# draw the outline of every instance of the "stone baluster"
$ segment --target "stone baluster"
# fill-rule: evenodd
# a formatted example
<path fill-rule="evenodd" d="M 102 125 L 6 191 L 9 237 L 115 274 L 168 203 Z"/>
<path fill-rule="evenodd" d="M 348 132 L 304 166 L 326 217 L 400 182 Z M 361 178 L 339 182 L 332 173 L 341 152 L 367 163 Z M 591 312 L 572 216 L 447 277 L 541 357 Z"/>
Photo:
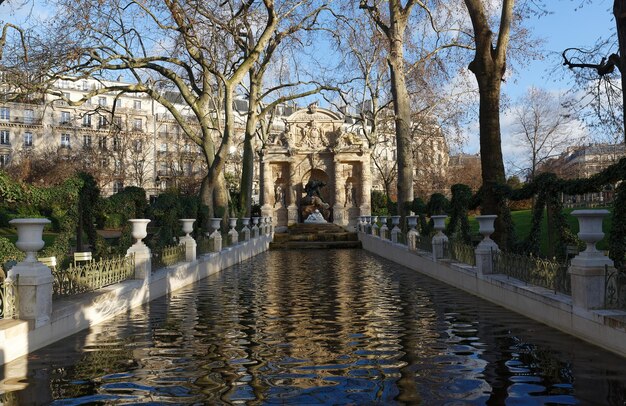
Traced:
<path fill-rule="evenodd" d="M 209 235 L 210 242 L 211 252 L 220 252 L 222 249 L 222 238 L 220 230 L 221 222 L 222 218 L 211 218 L 211 227 L 214 231 Z"/>
<path fill-rule="evenodd" d="M 377 223 L 378 219 L 378 216 L 371 216 L 371 232 L 372 236 L 379 237 L 379 227 Z"/>
<path fill-rule="evenodd" d="M 389 239 L 389 236 L 388 231 L 389 233 L 388 224 L 388 218 L 390 218 L 386 216 L 382 216 L 380 217 L 381 225 L 379 232 L 380 238 L 384 240 Z"/>
<path fill-rule="evenodd" d="M 253 226 L 252 229 L 252 238 L 256 238 L 255 239 L 259 237 L 260 232 L 258 224 L 259 222 L 259 217 L 252 217 Z"/>
<path fill-rule="evenodd" d="M 406 216 L 409 229 L 407 233 L 407 245 L 409 250 L 413 251 L 417 250 L 417 244 L 420 237 L 419 233 L 416 228 L 419 216 Z"/>
<path fill-rule="evenodd" d="M 445 215 L 434 215 L 430 217 L 433 219 L 434 225 L 434 229 L 438 232 L 432 237 L 433 256 L 433 260 L 436 261 L 444 257 L 445 247 L 448 242 L 448 237 L 442 232 L 445 228 L 445 219 L 449 216 Z"/>
<path fill-rule="evenodd" d="M 392 216 L 392 223 L 393 227 L 391 231 L 391 241 L 394 243 L 398 243 L 399 235 L 401 234 L 401 230 L 399 227 L 401 216 Z"/>
<path fill-rule="evenodd" d="M 477 272 L 484 275 L 493 273 L 493 255 L 500 250 L 495 241 L 490 238 L 490 235 L 495 231 L 494 222 L 498 215 L 482 215 L 475 217 L 479 224 L 479 233 L 483 236 L 483 240 L 478 244 L 475 250 Z"/>
<path fill-rule="evenodd" d="M 28 321 L 30 328 L 36 328 L 49 324 L 52 311 L 53 277 L 50 268 L 37 260 L 36 253 L 43 248 L 45 244 L 42 238 L 44 226 L 51 221 L 43 218 L 25 218 L 12 220 L 8 223 L 17 227 L 18 239 L 15 244 L 17 248 L 26 253 L 26 258 L 14 266 L 8 271 L 7 280 L 15 282 L 17 279 L 18 317 L 23 320 Z"/>
<path fill-rule="evenodd" d="M 250 240 L 251 232 L 250 228 L 248 226 L 250 222 L 250 218 L 242 218 L 242 222 L 243 226 L 241 232 L 242 235 L 243 233 L 243 241 L 247 242 L 248 241 Z"/>
<path fill-rule="evenodd" d="M 270 236 L 270 218 L 272 217 L 266 216 L 264 219 L 264 228 L 265 234 L 266 236 Z"/>
<path fill-rule="evenodd" d="M 364 231 L 366 234 L 370 234 L 372 233 L 371 222 L 372 216 L 368 216 L 365 216 L 365 220 Z"/>
<path fill-rule="evenodd" d="M 229 218 L 229 225 L 231 229 L 228 232 L 228 238 L 229 246 L 233 246 L 237 244 L 238 242 L 238 233 L 236 230 L 237 220 L 239 219 L 235 218 Z"/>
<path fill-rule="evenodd" d="M 196 219 L 180 219 L 182 230 L 186 235 L 180 238 L 180 244 L 185 246 L 185 262 L 193 262 L 196 258 L 196 254 L 197 244 L 194 238 L 190 236 L 190 233 L 193 232 L 193 225 Z"/>
<path fill-rule="evenodd" d="M 142 241 L 147 235 L 147 226 L 150 221 L 149 219 L 130 219 L 131 227 L 131 236 L 135 239 L 135 243 L 127 250 L 127 255 L 134 255 L 135 269 L 134 278 L 142 280 L 146 283 L 148 283 L 151 275 L 151 249 Z"/>
<path fill-rule="evenodd" d="M 572 301 L 574 306 L 586 309 L 600 308 L 604 306 L 606 277 L 606 267 L 614 267 L 613 261 L 596 248 L 595 244 L 603 238 L 602 219 L 609 214 L 609 210 L 575 210 L 571 214 L 579 220 L 579 231 L 578 236 L 586 245 L 586 249 L 571 260 L 568 272 L 571 276 Z"/>

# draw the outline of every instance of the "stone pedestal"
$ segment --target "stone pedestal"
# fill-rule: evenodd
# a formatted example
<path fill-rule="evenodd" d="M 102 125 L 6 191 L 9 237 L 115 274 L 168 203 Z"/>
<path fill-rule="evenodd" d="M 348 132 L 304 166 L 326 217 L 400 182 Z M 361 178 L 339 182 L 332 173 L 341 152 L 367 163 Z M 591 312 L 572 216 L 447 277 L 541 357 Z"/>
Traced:
<path fill-rule="evenodd" d="M 237 231 L 236 230 L 237 218 L 230 218 L 229 221 L 229 225 L 231 229 L 229 230 L 228 234 L 229 246 L 232 246 L 238 244 L 239 235 Z"/>
<path fill-rule="evenodd" d="M 595 248 L 595 244 L 605 236 L 602 230 L 602 219 L 610 213 L 606 210 L 575 210 L 571 214 L 578 218 L 580 227 L 578 237 L 588 245 L 585 250 L 572 259 L 568 272 L 571 277 L 572 301 L 574 306 L 589 309 L 602 308 L 604 305 L 606 267 L 613 267 L 613 261 Z"/>
<path fill-rule="evenodd" d="M 389 238 L 388 219 L 388 217 L 382 216 L 380 218 L 381 222 L 381 226 L 379 230 L 380 238 L 388 240 Z"/>
<path fill-rule="evenodd" d="M 52 310 L 53 278 L 50 268 L 39 262 L 20 262 L 11 268 L 8 273 L 8 280 L 14 281 L 18 278 L 18 285 L 17 289 L 19 302 L 18 309 L 19 319 L 28 321 L 31 328 L 37 328 L 50 323 L 50 318 Z"/>
<path fill-rule="evenodd" d="M 398 243 L 399 237 L 401 233 L 401 229 L 399 227 L 401 216 L 392 216 L 392 223 L 393 227 L 391 231 L 391 241 L 394 243 Z"/>
<path fill-rule="evenodd" d="M 481 216 L 476 216 L 476 218 L 479 223 L 479 233 L 483 236 L 483 240 L 478 245 L 475 250 L 476 264 L 478 274 L 482 274 L 484 275 L 493 273 L 493 254 L 499 251 L 499 248 L 496 242 L 490 239 L 490 235 L 495 231 L 494 226 L 494 222 L 498 215 L 483 215 Z"/>
<path fill-rule="evenodd" d="M 418 219 L 418 216 L 407 216 L 407 221 L 409 229 L 407 236 L 407 245 L 409 250 L 413 251 L 417 250 L 417 245 L 420 235 L 416 228 Z"/>
<path fill-rule="evenodd" d="M 211 227 L 215 230 L 209 235 L 210 243 L 210 248 L 211 252 L 220 252 L 222 249 L 222 239 L 220 229 L 221 218 L 211 218 Z"/>
<path fill-rule="evenodd" d="M 253 217 L 252 219 L 253 225 L 251 232 L 252 230 L 252 238 L 258 238 L 260 234 L 260 230 L 258 225 L 259 221 L 259 217 Z"/>
<path fill-rule="evenodd" d="M 187 234 L 180 238 L 180 244 L 185 246 L 185 261 L 190 262 L 195 261 L 196 257 L 197 242 L 189 235 L 193 230 L 193 224 L 195 221 L 195 219 L 180 219 L 179 221 L 181 222 L 183 231 Z"/>
<path fill-rule="evenodd" d="M 243 241 L 246 242 L 250 240 L 251 236 L 251 231 L 249 227 L 248 227 L 250 222 L 250 218 L 242 218 L 242 222 L 243 226 L 241 232 L 243 236 Z"/>
<path fill-rule="evenodd" d="M 444 257 L 445 247 L 448 241 L 448 237 L 442 232 L 445 228 L 445 220 L 447 217 L 447 215 L 434 215 L 430 217 L 433 219 L 434 225 L 434 229 L 438 232 L 432 237 L 433 256 L 433 260 L 436 261 Z"/>

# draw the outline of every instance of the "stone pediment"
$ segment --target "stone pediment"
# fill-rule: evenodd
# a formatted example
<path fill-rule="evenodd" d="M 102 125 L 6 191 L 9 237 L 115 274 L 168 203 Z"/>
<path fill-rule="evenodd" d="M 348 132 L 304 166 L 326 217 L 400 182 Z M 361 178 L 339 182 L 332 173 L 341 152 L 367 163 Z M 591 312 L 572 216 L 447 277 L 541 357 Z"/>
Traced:
<path fill-rule="evenodd" d="M 299 110 L 295 112 L 284 120 L 289 123 L 307 123 L 312 121 L 321 122 L 336 122 L 343 123 L 344 120 L 339 116 L 331 111 L 326 109 L 317 107 L 311 104 L 309 107 Z"/>

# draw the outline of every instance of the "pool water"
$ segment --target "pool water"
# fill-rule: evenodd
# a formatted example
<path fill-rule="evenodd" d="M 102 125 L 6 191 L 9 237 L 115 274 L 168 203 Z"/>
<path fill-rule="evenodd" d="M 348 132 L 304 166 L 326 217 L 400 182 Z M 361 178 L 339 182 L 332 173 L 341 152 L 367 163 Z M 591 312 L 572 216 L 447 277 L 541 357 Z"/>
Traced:
<path fill-rule="evenodd" d="M 26 368 L 23 378 L 3 379 L 0 383 L 0 400 L 7 404 L 171 404 L 413 404 L 436 405 L 482 404 L 623 404 L 626 399 L 626 364 L 625 359 L 361 250 L 316 250 L 308 251 L 272 251 L 147 304 L 34 353 L 7 366 Z"/>

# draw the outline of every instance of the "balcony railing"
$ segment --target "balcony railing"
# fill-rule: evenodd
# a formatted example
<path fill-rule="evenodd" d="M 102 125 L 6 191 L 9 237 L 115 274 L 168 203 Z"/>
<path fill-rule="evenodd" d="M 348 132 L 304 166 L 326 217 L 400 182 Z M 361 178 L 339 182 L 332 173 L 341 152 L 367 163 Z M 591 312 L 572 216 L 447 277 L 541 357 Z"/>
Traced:
<path fill-rule="evenodd" d="M 15 116 L 11 118 L 11 122 L 14 123 L 18 124 L 35 125 L 41 125 L 42 123 L 42 119 L 40 118 L 26 117 L 15 117 Z"/>

